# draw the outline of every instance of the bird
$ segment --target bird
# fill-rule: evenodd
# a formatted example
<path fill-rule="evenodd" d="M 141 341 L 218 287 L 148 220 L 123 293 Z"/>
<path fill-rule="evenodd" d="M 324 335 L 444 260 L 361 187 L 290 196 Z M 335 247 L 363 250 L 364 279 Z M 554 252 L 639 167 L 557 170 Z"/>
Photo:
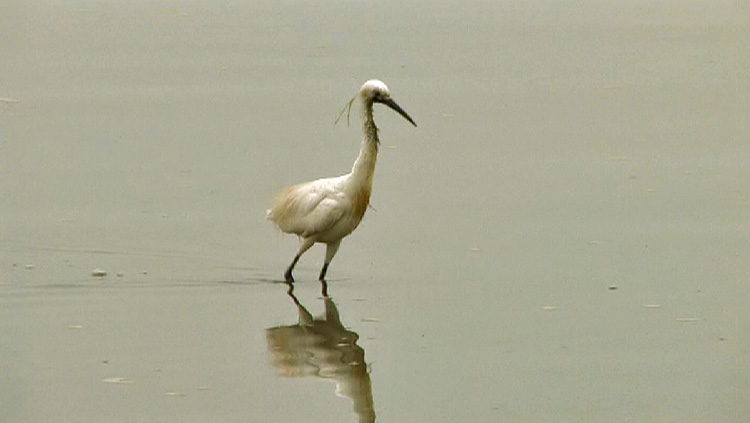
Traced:
<path fill-rule="evenodd" d="M 359 225 L 368 207 L 372 189 L 373 177 L 379 145 L 378 129 L 374 122 L 373 107 L 376 103 L 383 104 L 398 113 L 415 127 L 418 126 L 407 112 L 394 101 L 387 86 L 382 81 L 373 79 L 365 82 L 357 93 L 347 104 L 336 119 L 336 123 L 348 109 L 347 120 L 355 100 L 359 100 L 362 122 L 363 138 L 359 153 L 349 173 L 340 176 L 320 179 L 295 185 L 281 191 L 277 196 L 267 214 L 267 219 L 271 220 L 282 232 L 297 235 L 299 239 L 299 247 L 292 261 L 284 273 L 286 283 L 294 283 L 294 278 L 292 273 L 300 257 L 316 243 L 326 243 L 325 259 L 318 279 L 324 283 L 329 265 L 339 249 L 342 239 L 352 233 Z"/>

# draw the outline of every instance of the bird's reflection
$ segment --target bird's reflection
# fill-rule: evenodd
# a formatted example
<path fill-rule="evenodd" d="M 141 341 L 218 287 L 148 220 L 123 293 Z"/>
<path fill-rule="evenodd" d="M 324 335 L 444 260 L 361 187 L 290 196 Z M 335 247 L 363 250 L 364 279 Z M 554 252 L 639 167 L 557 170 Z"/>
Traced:
<path fill-rule="evenodd" d="M 289 284 L 287 294 L 298 308 L 298 323 L 293 325 L 273 327 L 266 330 L 268 346 L 271 356 L 271 362 L 283 377 L 314 377 L 336 381 L 336 395 L 350 399 L 353 403 L 353 408 L 359 418 L 359 422 L 375 422 L 375 417 L 370 378 L 364 358 L 364 350 L 356 344 L 359 337 L 357 333 L 346 329 L 341 323 L 337 307 L 328 295 L 326 282 L 321 281 L 325 314 L 315 319 L 294 295 L 294 286 Z"/>

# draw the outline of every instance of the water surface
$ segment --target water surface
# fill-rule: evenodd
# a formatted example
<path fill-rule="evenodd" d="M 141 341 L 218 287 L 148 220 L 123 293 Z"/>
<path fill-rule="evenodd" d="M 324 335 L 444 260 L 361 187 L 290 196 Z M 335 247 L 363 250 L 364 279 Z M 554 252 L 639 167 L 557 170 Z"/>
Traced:
<path fill-rule="evenodd" d="M 748 8 L 740 2 L 490 2 L 411 4 L 387 2 L 104 2 L 50 1 L 12 2 L 0 8 L 0 305 L 0 420 L 17 422 L 370 421 L 461 422 L 527 421 L 546 422 L 741 422 L 750 415 L 748 286 L 750 162 L 747 146 L 749 98 Z M 295 252 L 296 240 L 279 234 L 264 218 L 269 198 L 287 184 L 347 172 L 359 149 L 359 127 L 332 124 L 336 115 L 365 79 L 380 78 L 420 126 L 415 129 L 387 109 L 376 109 L 382 143 L 370 211 L 330 265 L 327 297 L 316 280 L 324 248 L 313 248 L 298 265 L 293 296 L 279 279 Z"/>

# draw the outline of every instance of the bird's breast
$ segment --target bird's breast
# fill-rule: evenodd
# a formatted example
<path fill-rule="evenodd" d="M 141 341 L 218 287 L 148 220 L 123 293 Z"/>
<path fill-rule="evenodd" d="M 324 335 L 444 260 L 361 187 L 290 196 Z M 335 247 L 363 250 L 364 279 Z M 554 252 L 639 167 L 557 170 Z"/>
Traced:
<path fill-rule="evenodd" d="M 371 188 L 365 186 L 349 192 L 345 195 L 349 205 L 348 211 L 330 227 L 318 234 L 317 238 L 318 242 L 332 242 L 337 241 L 353 232 L 358 226 L 363 218 L 369 204 Z"/>

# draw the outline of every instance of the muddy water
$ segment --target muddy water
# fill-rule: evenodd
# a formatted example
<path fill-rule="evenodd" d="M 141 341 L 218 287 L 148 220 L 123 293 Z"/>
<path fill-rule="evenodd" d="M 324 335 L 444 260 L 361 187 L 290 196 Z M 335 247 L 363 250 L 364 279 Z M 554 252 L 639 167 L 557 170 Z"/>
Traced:
<path fill-rule="evenodd" d="M 748 7 L 736 2 L 583 2 L 430 3 L 197 2 L 10 2 L 0 12 L 0 318 L 0 421 L 58 421 L 401 421 L 740 422 L 750 416 L 748 282 L 750 170 L 749 149 Z M 382 140 L 371 209 L 330 266 L 327 297 L 316 280 L 324 249 L 316 246 L 299 262 L 295 291 L 279 281 L 296 248 L 296 239 L 279 235 L 263 217 L 270 197 L 286 184 L 347 172 L 359 149 L 359 127 L 333 124 L 334 117 L 365 79 L 381 78 L 420 126 L 415 129 L 387 109 L 376 110 Z"/>

